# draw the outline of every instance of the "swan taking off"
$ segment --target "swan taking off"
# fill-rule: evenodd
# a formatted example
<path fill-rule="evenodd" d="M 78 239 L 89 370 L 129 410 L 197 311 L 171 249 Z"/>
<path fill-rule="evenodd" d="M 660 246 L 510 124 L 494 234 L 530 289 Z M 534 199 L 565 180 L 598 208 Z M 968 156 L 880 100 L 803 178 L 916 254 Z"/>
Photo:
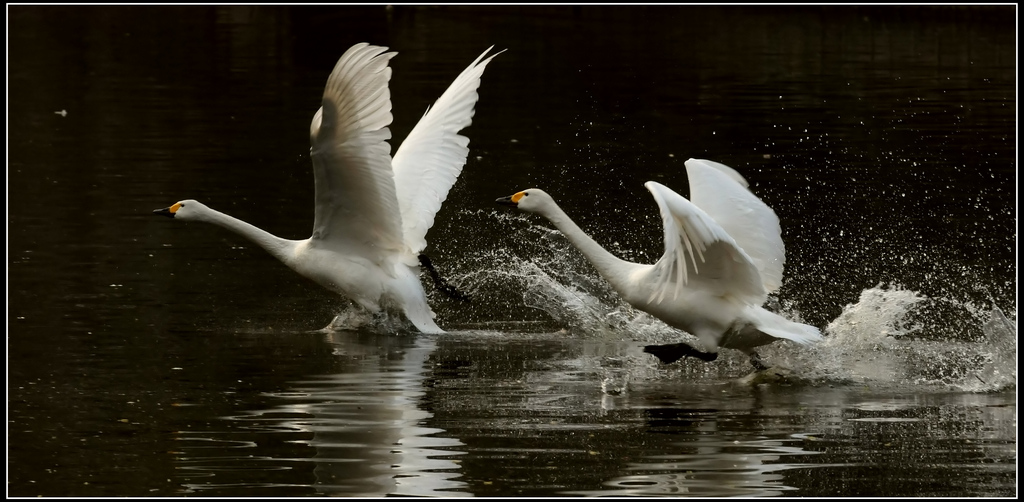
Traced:
<path fill-rule="evenodd" d="M 772 210 L 748 190 L 747 183 L 741 175 L 728 166 L 707 160 L 690 159 L 685 163 L 690 185 L 691 201 L 653 180 L 644 184 L 657 202 L 664 225 L 665 253 L 654 265 L 633 263 L 615 257 L 582 231 L 543 190 L 532 188 L 495 201 L 544 216 L 576 246 L 623 299 L 633 306 L 697 337 L 700 348 L 685 343 L 646 346 L 644 350 L 656 356 L 665 364 L 687 356 L 694 356 L 707 361 L 716 360 L 719 347 L 741 350 L 750 356 L 751 363 L 758 369 L 766 369 L 753 349 L 781 338 L 804 344 L 821 341 L 818 328 L 790 321 L 761 307 L 769 294 L 782 284 L 784 251 L 779 220 Z"/>
<path fill-rule="evenodd" d="M 219 225 L 250 239 L 300 274 L 348 298 L 374 314 L 389 305 L 400 309 L 421 333 L 444 333 L 435 323 L 419 278 L 420 260 L 429 268 L 429 261 L 419 255 L 426 246 L 425 234 L 432 227 L 435 215 L 467 161 L 469 139 L 457 133 L 471 123 L 482 73 L 494 54 L 484 59 L 490 47 L 468 66 L 425 113 L 392 158 L 390 146 L 391 100 L 388 86 L 391 74 L 389 60 L 397 54 L 384 48 L 360 42 L 341 56 L 327 81 L 320 108 L 313 117 L 310 129 L 311 152 L 315 181 L 315 219 L 311 238 L 303 240 L 284 239 L 190 199 L 153 212 L 182 220 L 202 221 Z"/>

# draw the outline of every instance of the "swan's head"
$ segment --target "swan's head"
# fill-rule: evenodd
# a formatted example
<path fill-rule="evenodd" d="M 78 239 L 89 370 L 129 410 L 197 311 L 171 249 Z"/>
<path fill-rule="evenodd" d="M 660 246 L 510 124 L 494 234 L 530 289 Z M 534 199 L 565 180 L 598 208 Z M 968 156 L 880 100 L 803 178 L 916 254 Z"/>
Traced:
<path fill-rule="evenodd" d="M 540 189 L 533 188 L 518 192 L 510 196 L 500 198 L 495 201 L 499 204 L 513 207 L 530 212 L 541 212 L 546 208 L 555 204 L 550 195 Z"/>
<path fill-rule="evenodd" d="M 152 213 L 178 219 L 186 220 L 197 218 L 206 207 L 198 201 L 192 200 L 184 200 L 178 202 L 171 206 L 166 208 L 154 210 Z"/>

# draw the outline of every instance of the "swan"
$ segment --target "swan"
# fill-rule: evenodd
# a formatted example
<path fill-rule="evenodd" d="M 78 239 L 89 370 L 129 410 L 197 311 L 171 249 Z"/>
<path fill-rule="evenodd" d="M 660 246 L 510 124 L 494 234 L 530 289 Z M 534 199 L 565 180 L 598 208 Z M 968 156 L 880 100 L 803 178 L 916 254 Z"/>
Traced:
<path fill-rule="evenodd" d="M 690 185 L 691 201 L 656 181 L 644 183 L 657 203 L 664 226 L 665 253 L 654 265 L 629 262 L 612 255 L 576 225 L 546 192 L 533 188 L 500 198 L 495 202 L 544 216 L 579 249 L 600 274 L 626 302 L 674 327 L 694 335 L 699 342 L 697 347 L 686 343 L 647 346 L 643 349 L 668 364 L 688 355 L 710 362 L 717 358 L 719 348 L 737 349 L 746 353 L 756 370 L 767 369 L 754 349 L 782 338 L 807 345 L 823 339 L 818 328 L 788 320 L 761 307 L 769 294 L 782 284 L 784 252 L 779 221 L 775 213 L 749 190 L 746 180 L 735 170 L 723 164 L 701 159 L 689 159 L 685 164 Z"/>
<path fill-rule="evenodd" d="M 426 245 L 425 235 L 433 224 L 435 216 L 467 160 L 469 139 L 457 133 L 470 124 L 478 98 L 477 89 L 486 66 L 499 52 L 483 59 L 493 47 L 487 49 L 466 68 L 423 116 L 391 158 L 389 125 L 392 120 L 389 84 L 391 72 L 388 61 L 398 53 L 386 52 L 388 48 L 359 42 L 341 56 L 327 80 L 321 108 L 314 114 L 310 128 L 311 153 L 315 182 L 315 215 L 312 236 L 305 240 L 284 239 L 189 198 L 153 212 L 179 220 L 199 221 L 221 226 L 252 241 L 298 273 L 347 298 L 373 314 L 387 308 L 398 308 L 420 333 L 444 333 L 435 322 L 419 277 L 421 264 L 437 277 L 422 251 Z"/>

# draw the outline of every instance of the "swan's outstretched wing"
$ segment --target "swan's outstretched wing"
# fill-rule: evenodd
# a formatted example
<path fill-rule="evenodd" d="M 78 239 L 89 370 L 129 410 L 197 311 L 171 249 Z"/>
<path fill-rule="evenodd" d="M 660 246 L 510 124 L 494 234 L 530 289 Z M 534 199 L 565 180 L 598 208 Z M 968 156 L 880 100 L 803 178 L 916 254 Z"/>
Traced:
<path fill-rule="evenodd" d="M 760 273 L 764 288 L 769 292 L 778 289 L 782 283 L 785 252 L 779 220 L 775 212 L 747 189 L 747 183 L 735 170 L 722 164 L 702 159 L 690 159 L 685 162 L 688 175 L 690 190 L 690 201 L 702 210 L 727 232 L 752 260 Z"/>
<path fill-rule="evenodd" d="M 492 48 L 488 48 L 460 74 L 436 102 L 426 112 L 397 150 L 392 164 L 394 171 L 395 183 L 401 214 L 405 242 L 413 253 L 418 253 L 426 247 L 425 235 L 434 222 L 435 215 L 446 198 L 467 160 L 469 139 L 457 133 L 471 124 L 475 105 L 478 99 L 477 89 L 483 72 L 488 62 L 499 53 L 483 59 Z"/>
<path fill-rule="evenodd" d="M 686 290 L 702 290 L 713 295 L 728 295 L 750 304 L 759 305 L 765 301 L 767 295 L 756 266 L 730 235 L 700 208 L 670 189 L 656 182 L 650 181 L 644 184 L 656 199 L 664 223 L 665 253 L 649 272 L 649 277 L 655 285 L 648 302 L 661 302 L 664 298 L 675 299 Z"/>
<path fill-rule="evenodd" d="M 315 220 L 312 238 L 331 248 L 377 260 L 392 250 L 402 250 L 401 223 L 391 167 L 389 125 L 392 120 L 390 95 L 388 87 L 391 71 L 388 62 L 396 53 L 383 53 L 388 49 L 362 43 L 354 46 L 344 53 L 328 78 L 320 110 L 315 114 L 311 126 L 311 150 L 315 179 Z"/>

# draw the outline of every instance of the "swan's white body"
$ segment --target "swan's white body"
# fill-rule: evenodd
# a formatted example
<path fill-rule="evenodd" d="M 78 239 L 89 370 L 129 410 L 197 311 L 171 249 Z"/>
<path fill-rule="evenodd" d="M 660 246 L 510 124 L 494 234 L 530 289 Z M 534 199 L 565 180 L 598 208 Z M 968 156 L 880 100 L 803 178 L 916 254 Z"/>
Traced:
<path fill-rule="evenodd" d="M 545 216 L 577 247 L 625 301 L 673 326 L 696 336 L 705 352 L 716 354 L 720 346 L 750 353 L 755 348 L 781 338 L 804 344 L 820 341 L 821 336 L 818 328 L 790 321 L 761 307 L 769 294 L 781 285 L 784 260 L 784 248 L 778 219 L 774 212 L 748 190 L 746 181 L 735 171 L 727 166 L 706 160 L 691 159 L 685 162 L 691 189 L 691 201 L 653 180 L 644 184 L 656 199 L 664 224 L 665 254 L 653 265 L 633 263 L 615 257 L 580 229 L 557 205 L 549 195 L 538 189 L 528 189 L 497 201 Z"/>
<path fill-rule="evenodd" d="M 469 139 L 457 133 L 471 123 L 482 73 L 495 54 L 484 60 L 489 48 L 462 72 L 415 126 L 392 159 L 389 144 L 392 115 L 388 84 L 391 73 L 388 61 L 397 54 L 365 43 L 353 46 L 342 55 L 328 79 L 320 108 L 313 117 L 310 130 L 311 150 L 315 179 L 315 220 L 312 236 L 304 240 L 284 239 L 190 199 L 156 212 L 179 219 L 202 221 L 225 227 L 255 242 L 292 269 L 375 313 L 387 305 L 398 307 L 420 332 L 443 333 L 435 322 L 420 280 L 418 255 L 426 246 L 425 234 L 432 225 L 436 214 L 467 160 Z"/>

